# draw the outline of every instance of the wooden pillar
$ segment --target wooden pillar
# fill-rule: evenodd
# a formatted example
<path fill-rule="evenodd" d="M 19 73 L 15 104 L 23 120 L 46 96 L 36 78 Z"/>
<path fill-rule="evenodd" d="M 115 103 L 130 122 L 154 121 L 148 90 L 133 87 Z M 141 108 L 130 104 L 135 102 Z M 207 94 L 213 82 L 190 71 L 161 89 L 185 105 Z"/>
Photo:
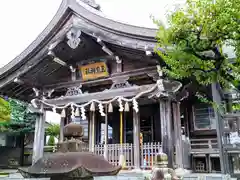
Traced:
<path fill-rule="evenodd" d="M 32 165 L 35 164 L 36 160 L 37 161 L 38 154 L 36 153 L 38 153 L 37 149 L 38 149 L 39 140 L 37 136 L 38 136 L 39 132 L 38 133 L 39 129 L 39 119 L 40 119 L 39 115 L 38 115 L 35 122 L 35 126 L 34 137 L 33 149 L 32 160 Z"/>
<path fill-rule="evenodd" d="M 41 108 L 41 112 L 36 120 L 35 127 L 34 141 L 33 148 L 32 164 L 33 164 L 39 159 L 42 157 L 43 157 L 44 149 L 45 127 L 45 116 L 46 114 L 44 110 L 43 109 L 43 105 Z"/>
<path fill-rule="evenodd" d="M 105 138 L 104 136 L 105 141 L 104 148 L 104 156 L 107 161 L 108 159 L 108 116 L 107 111 L 108 109 L 106 104 L 105 109 L 106 109 L 105 122 L 104 134 Z"/>
<path fill-rule="evenodd" d="M 223 174 L 227 174 L 229 171 L 229 164 L 227 156 L 227 153 L 224 151 L 223 144 L 226 143 L 226 139 L 223 134 L 224 128 L 224 122 L 222 119 L 218 108 L 215 107 L 214 109 L 214 113 L 216 122 L 216 126 L 217 136 L 219 152 L 221 168 L 221 173 Z M 211 86 L 212 92 L 213 101 L 216 105 L 220 106 L 221 102 L 221 97 L 217 88 L 217 83 L 213 83 Z"/>
<path fill-rule="evenodd" d="M 136 169 L 140 169 L 140 115 L 138 111 L 137 113 L 134 109 L 133 111 L 133 136 L 134 152 L 134 168 Z"/>
<path fill-rule="evenodd" d="M 71 79 L 72 81 L 76 81 L 76 69 L 72 67 L 70 68 L 71 72 Z"/>
<path fill-rule="evenodd" d="M 119 129 L 120 125 L 120 120 L 119 111 L 115 109 L 114 110 L 114 111 L 112 115 L 113 115 L 112 119 L 111 123 L 112 121 L 112 143 L 115 144 L 120 143 L 120 130 L 119 132 L 120 128 Z"/>
<path fill-rule="evenodd" d="M 89 151 L 92 151 L 92 119 L 91 118 L 92 112 L 89 113 L 88 124 L 88 139 L 89 147 Z"/>
<path fill-rule="evenodd" d="M 89 141 L 89 151 L 94 152 L 96 140 L 96 136 L 95 129 L 96 125 L 95 121 L 96 123 L 95 118 L 95 112 L 93 111 L 91 112 L 90 113 L 90 120 L 89 118 L 90 123 L 89 121 L 90 126 Z"/>
<path fill-rule="evenodd" d="M 174 126 L 175 144 L 176 156 L 175 156 L 177 168 L 184 168 L 183 153 L 183 144 L 182 140 L 181 125 L 180 108 L 180 103 L 178 102 L 172 104 L 173 108 L 173 122 Z M 187 154 L 186 156 L 188 156 Z"/>
<path fill-rule="evenodd" d="M 65 118 L 61 117 L 60 124 L 60 133 L 59 138 L 60 136 L 59 141 L 62 142 L 64 141 L 64 137 L 63 132 L 64 127 L 65 123 L 64 125 Z"/>
<path fill-rule="evenodd" d="M 161 127 L 162 145 L 163 152 L 167 154 L 168 156 L 168 163 L 170 168 L 174 167 L 173 166 L 173 150 L 172 133 L 172 129 L 171 112 L 171 105 L 170 101 L 166 100 L 161 100 L 160 103 L 160 111 Z"/>

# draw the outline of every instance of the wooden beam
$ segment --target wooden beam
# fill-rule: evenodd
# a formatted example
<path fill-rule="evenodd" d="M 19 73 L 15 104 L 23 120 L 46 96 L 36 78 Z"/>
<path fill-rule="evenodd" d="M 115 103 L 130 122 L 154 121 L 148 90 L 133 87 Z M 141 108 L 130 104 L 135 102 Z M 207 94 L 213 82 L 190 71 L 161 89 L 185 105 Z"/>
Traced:
<path fill-rule="evenodd" d="M 44 86 L 44 89 L 54 89 L 67 88 L 77 86 L 80 84 L 83 85 L 95 84 L 94 85 L 100 84 L 107 81 L 112 81 L 113 78 L 124 76 L 130 77 L 139 76 L 144 74 L 153 73 L 157 71 L 156 66 L 151 66 L 153 67 L 148 67 L 125 72 L 112 74 L 111 77 L 103 79 L 99 79 L 92 81 L 87 81 L 79 80 L 71 81 L 60 83 L 48 85 Z"/>
<path fill-rule="evenodd" d="M 148 90 L 154 86 L 156 84 L 150 84 L 152 85 L 135 86 L 127 88 L 115 89 L 111 90 L 107 90 L 100 92 L 88 94 L 83 94 L 75 96 L 65 96 L 60 98 L 52 99 L 45 100 L 46 103 L 58 105 L 64 105 L 68 103 L 74 102 L 75 103 L 79 103 L 79 104 L 88 102 L 94 99 L 100 100 L 104 100 L 111 99 L 117 96 L 130 97 L 134 96 L 139 93 L 144 91 Z"/>

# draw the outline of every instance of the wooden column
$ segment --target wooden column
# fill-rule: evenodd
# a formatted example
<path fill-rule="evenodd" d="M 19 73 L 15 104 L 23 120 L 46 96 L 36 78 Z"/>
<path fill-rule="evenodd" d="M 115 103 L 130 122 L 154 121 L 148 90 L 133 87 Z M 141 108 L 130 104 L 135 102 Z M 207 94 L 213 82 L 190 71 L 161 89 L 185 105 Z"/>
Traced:
<path fill-rule="evenodd" d="M 45 115 L 46 115 L 44 110 L 43 109 L 43 105 L 41 108 L 41 112 L 36 120 L 35 127 L 34 141 L 33 148 L 32 164 L 33 164 L 39 159 L 42 157 L 43 157 L 44 149 L 45 127 Z"/>
<path fill-rule="evenodd" d="M 227 154 L 224 150 L 223 148 L 223 144 L 226 143 L 226 139 L 223 134 L 224 130 L 224 122 L 220 114 L 219 109 L 218 110 L 215 106 L 214 111 L 214 112 L 216 123 L 217 138 L 218 142 L 219 153 L 221 168 L 221 173 L 223 174 L 227 174 L 229 171 L 229 166 L 228 161 Z M 217 88 L 217 83 L 213 83 L 211 86 L 212 92 L 213 101 L 216 105 L 220 106 L 221 102 L 221 97 Z"/>
<path fill-rule="evenodd" d="M 95 113 L 93 110 L 91 113 L 90 111 L 90 131 L 89 135 L 90 133 L 89 140 L 90 143 L 89 144 L 89 151 L 94 152 L 95 145 L 96 141 L 96 137 L 95 128 L 96 128 Z"/>
<path fill-rule="evenodd" d="M 173 121 L 174 127 L 175 143 L 176 156 L 175 156 L 177 168 L 184 168 L 183 155 L 183 144 L 182 140 L 181 125 L 180 108 L 180 103 L 178 102 L 172 104 L 173 110 Z"/>
<path fill-rule="evenodd" d="M 89 112 L 88 125 L 89 126 L 88 129 L 88 139 L 89 147 L 89 151 L 92 151 L 92 119 L 91 118 L 92 112 Z"/>
<path fill-rule="evenodd" d="M 60 136 L 59 141 L 62 142 L 64 141 L 64 137 L 63 132 L 64 127 L 65 123 L 64 125 L 65 118 L 61 117 L 60 124 L 60 134 L 59 138 Z"/>
<path fill-rule="evenodd" d="M 71 79 L 72 81 L 76 81 L 76 69 L 72 67 L 71 69 L 70 67 L 71 73 Z"/>
<path fill-rule="evenodd" d="M 170 168 L 174 167 L 173 166 L 173 147 L 172 130 L 171 112 L 171 106 L 170 101 L 166 100 L 161 100 L 160 103 L 160 111 L 161 127 L 162 145 L 163 152 L 167 154 L 168 156 L 168 163 Z"/>
<path fill-rule="evenodd" d="M 108 159 L 108 116 L 107 111 L 108 109 L 106 104 L 105 108 L 106 112 L 105 119 L 105 126 L 104 131 L 105 129 L 104 134 L 105 138 L 103 139 L 105 139 L 104 150 L 104 156 L 107 161 Z"/>
<path fill-rule="evenodd" d="M 40 115 L 36 118 L 35 125 L 34 137 L 33 150 L 32 161 L 32 165 L 35 164 L 36 160 L 37 161 L 38 156 L 37 152 L 38 154 L 38 149 L 37 151 L 39 142 L 38 136 L 39 132 L 39 123 Z"/>
<path fill-rule="evenodd" d="M 138 113 L 133 110 L 133 136 L 134 152 L 134 168 L 136 169 L 140 169 L 140 115 L 138 111 Z"/>

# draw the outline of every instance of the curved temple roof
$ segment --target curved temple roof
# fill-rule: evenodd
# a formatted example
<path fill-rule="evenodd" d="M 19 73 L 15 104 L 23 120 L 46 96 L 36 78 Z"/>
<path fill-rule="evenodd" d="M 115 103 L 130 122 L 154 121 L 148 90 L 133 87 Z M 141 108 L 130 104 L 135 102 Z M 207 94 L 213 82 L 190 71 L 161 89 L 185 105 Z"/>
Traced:
<path fill-rule="evenodd" d="M 79 27 L 81 31 L 87 34 L 92 36 L 96 36 L 100 35 L 103 40 L 107 42 L 130 48 L 144 50 L 148 45 L 149 49 L 153 49 L 155 42 L 156 29 L 144 28 L 121 23 L 107 18 L 99 11 L 93 8 L 94 6 L 91 1 L 87 0 L 63 0 L 56 14 L 52 20 L 49 24 L 44 30 L 23 52 L 4 67 L 0 69 L 0 89 L 6 85 L 11 82 L 16 78 L 25 73 L 30 69 L 40 62 L 42 58 L 46 53 L 49 46 L 53 43 L 63 38 L 70 28 L 74 26 Z M 90 4 L 83 3 L 85 2 L 90 2 Z"/>

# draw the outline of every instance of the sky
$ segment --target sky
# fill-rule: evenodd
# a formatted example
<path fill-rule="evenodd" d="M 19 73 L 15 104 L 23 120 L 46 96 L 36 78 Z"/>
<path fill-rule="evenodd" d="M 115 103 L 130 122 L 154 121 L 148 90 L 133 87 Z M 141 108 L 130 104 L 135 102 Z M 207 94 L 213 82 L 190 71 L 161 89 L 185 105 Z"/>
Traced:
<path fill-rule="evenodd" d="M 62 1 L 60 0 L 2 0 L 0 3 L 0 20 L 1 24 L 0 33 L 0 49 L 1 55 L 0 64 L 0 68 L 4 66 L 22 52 L 41 32 L 48 24 L 53 17 Z M 96 0 L 97 3 L 100 4 L 102 12 L 108 17 L 121 22 L 144 27 L 149 27 L 153 28 L 155 26 L 149 16 L 152 15 L 157 18 L 164 19 L 166 13 L 166 9 L 170 9 L 172 5 L 184 1 L 182 0 L 169 0 L 167 1 L 155 0 Z"/>

